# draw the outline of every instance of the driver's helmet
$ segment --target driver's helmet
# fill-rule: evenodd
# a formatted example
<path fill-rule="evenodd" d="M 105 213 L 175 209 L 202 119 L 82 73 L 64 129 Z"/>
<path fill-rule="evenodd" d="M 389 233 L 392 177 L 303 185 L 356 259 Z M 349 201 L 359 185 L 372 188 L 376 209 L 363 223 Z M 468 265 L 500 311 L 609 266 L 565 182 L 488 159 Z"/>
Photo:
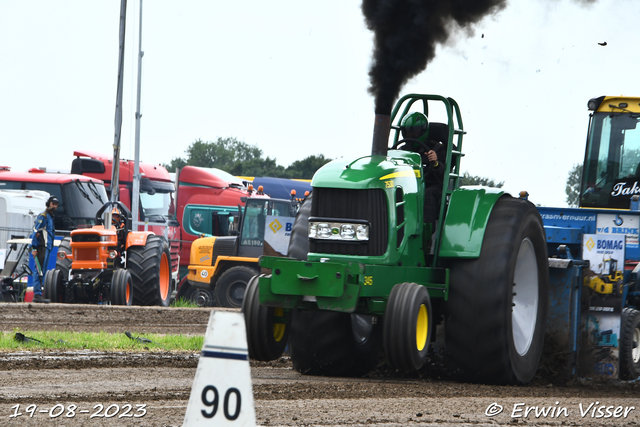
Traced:
<path fill-rule="evenodd" d="M 121 223 L 121 214 L 118 208 L 114 207 L 112 210 L 111 215 L 112 213 L 112 224 L 116 226 L 119 226 Z"/>
<path fill-rule="evenodd" d="M 402 134 L 403 138 L 407 138 L 418 139 L 422 141 L 424 140 L 427 134 L 429 124 L 428 119 L 423 113 L 417 112 L 413 112 L 403 118 L 400 127 Z"/>

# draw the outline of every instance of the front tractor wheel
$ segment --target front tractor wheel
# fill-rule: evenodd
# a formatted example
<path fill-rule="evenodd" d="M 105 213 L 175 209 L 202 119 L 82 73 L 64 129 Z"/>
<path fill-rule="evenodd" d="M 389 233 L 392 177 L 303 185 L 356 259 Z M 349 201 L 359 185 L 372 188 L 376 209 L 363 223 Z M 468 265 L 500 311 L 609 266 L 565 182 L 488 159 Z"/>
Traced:
<path fill-rule="evenodd" d="M 284 309 L 280 308 L 265 307 L 259 304 L 259 293 L 258 276 L 254 276 L 247 285 L 245 296 L 243 300 L 241 310 L 245 317 L 245 321 L 249 355 L 252 359 L 260 361 L 269 361 L 277 359 L 281 356 L 285 349 L 289 334 L 289 325 L 286 324 L 284 317 Z"/>
<path fill-rule="evenodd" d="M 390 294 L 385 312 L 383 335 L 383 344 L 388 363 L 395 368 L 403 370 L 419 370 L 426 362 L 432 327 L 432 313 L 429 295 L 426 287 L 413 283 L 405 283 L 395 285 Z"/>
<path fill-rule="evenodd" d="M 170 301 L 171 265 L 171 258 L 169 250 L 169 244 L 166 239 L 155 235 L 149 235 L 145 246 L 133 246 L 128 249 L 127 260 L 127 268 L 131 275 L 133 282 L 133 305 L 150 305 L 169 306 Z"/>
<path fill-rule="evenodd" d="M 216 283 L 213 291 L 215 304 L 216 306 L 234 308 L 241 308 L 245 296 L 247 284 L 251 278 L 257 275 L 258 271 L 246 266 L 235 266 L 222 273 Z"/>
<path fill-rule="evenodd" d="M 56 258 L 56 269 L 61 272 L 61 276 L 63 280 L 68 281 L 69 279 L 69 273 L 71 269 L 72 264 L 72 260 L 66 257 L 62 258 L 62 259 L 58 256 Z M 58 249 L 58 255 L 59 255 L 63 252 L 67 255 L 71 256 L 72 252 L 71 245 L 71 237 L 65 237 L 60 243 Z"/>
<path fill-rule="evenodd" d="M 111 301 L 113 305 L 122 305 L 131 306 L 133 303 L 133 291 L 131 274 L 126 269 L 118 269 L 113 272 L 111 287 Z"/>
<path fill-rule="evenodd" d="M 503 384 L 526 384 L 532 380 L 536 372 L 542 352 L 547 312 L 549 279 L 545 231 L 539 214 L 533 204 L 524 200 L 504 196 L 497 201 L 491 213 L 485 233 L 479 259 L 459 260 L 451 263 L 450 290 L 445 325 L 447 347 L 461 380 L 473 382 Z"/>
<path fill-rule="evenodd" d="M 64 302 L 64 292 L 63 275 L 59 270 L 55 269 L 56 270 L 50 270 L 45 274 L 43 288 L 43 294 L 44 298 L 48 299 L 52 302 Z"/>

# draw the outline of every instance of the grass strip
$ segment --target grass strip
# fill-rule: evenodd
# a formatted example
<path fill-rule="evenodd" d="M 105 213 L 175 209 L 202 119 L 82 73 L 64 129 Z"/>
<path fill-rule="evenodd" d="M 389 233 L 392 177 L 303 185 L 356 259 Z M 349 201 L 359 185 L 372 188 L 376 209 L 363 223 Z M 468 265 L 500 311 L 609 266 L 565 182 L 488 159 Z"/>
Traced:
<path fill-rule="evenodd" d="M 12 332 L 0 332 L 0 352 L 27 350 L 56 349 L 63 350 L 81 350 L 112 351 L 116 352 L 127 351 L 135 352 L 142 351 L 161 351 L 186 352 L 201 351 L 205 336 L 178 335 L 146 334 L 130 333 L 134 340 L 123 333 L 89 332 L 49 331 L 24 331 L 16 329 Z M 26 337 L 34 340 L 19 341 L 15 339 L 17 333 L 22 334 Z"/>
<path fill-rule="evenodd" d="M 198 308 L 199 306 L 195 303 L 182 297 L 180 297 L 172 302 L 170 305 L 172 307 L 181 307 L 194 308 Z"/>

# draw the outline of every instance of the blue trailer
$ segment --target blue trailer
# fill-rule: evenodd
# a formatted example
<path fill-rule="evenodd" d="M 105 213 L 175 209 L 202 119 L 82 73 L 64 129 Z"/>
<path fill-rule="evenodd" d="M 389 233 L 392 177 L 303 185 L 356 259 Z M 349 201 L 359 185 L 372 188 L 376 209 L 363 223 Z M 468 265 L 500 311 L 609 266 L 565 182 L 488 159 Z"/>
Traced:
<path fill-rule="evenodd" d="M 637 125 L 640 120 L 640 98 L 622 97 L 600 97 L 589 100 L 590 119 L 579 199 L 579 208 L 538 208 L 545 228 L 549 255 L 550 303 L 545 344 L 546 363 L 552 363 L 559 372 L 582 377 L 600 377 L 634 380 L 640 376 L 640 286 L 638 279 L 640 264 L 639 230 L 640 226 L 640 129 Z"/>

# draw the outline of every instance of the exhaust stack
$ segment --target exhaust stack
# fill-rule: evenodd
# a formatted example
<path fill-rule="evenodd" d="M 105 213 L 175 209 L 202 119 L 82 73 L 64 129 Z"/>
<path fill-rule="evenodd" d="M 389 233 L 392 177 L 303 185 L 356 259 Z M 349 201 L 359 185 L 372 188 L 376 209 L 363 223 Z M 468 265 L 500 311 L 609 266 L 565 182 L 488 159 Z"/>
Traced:
<path fill-rule="evenodd" d="M 390 115 L 380 114 L 375 114 L 374 125 L 372 145 L 372 155 L 386 155 L 388 148 L 388 142 L 390 131 L 390 125 L 391 119 Z"/>

